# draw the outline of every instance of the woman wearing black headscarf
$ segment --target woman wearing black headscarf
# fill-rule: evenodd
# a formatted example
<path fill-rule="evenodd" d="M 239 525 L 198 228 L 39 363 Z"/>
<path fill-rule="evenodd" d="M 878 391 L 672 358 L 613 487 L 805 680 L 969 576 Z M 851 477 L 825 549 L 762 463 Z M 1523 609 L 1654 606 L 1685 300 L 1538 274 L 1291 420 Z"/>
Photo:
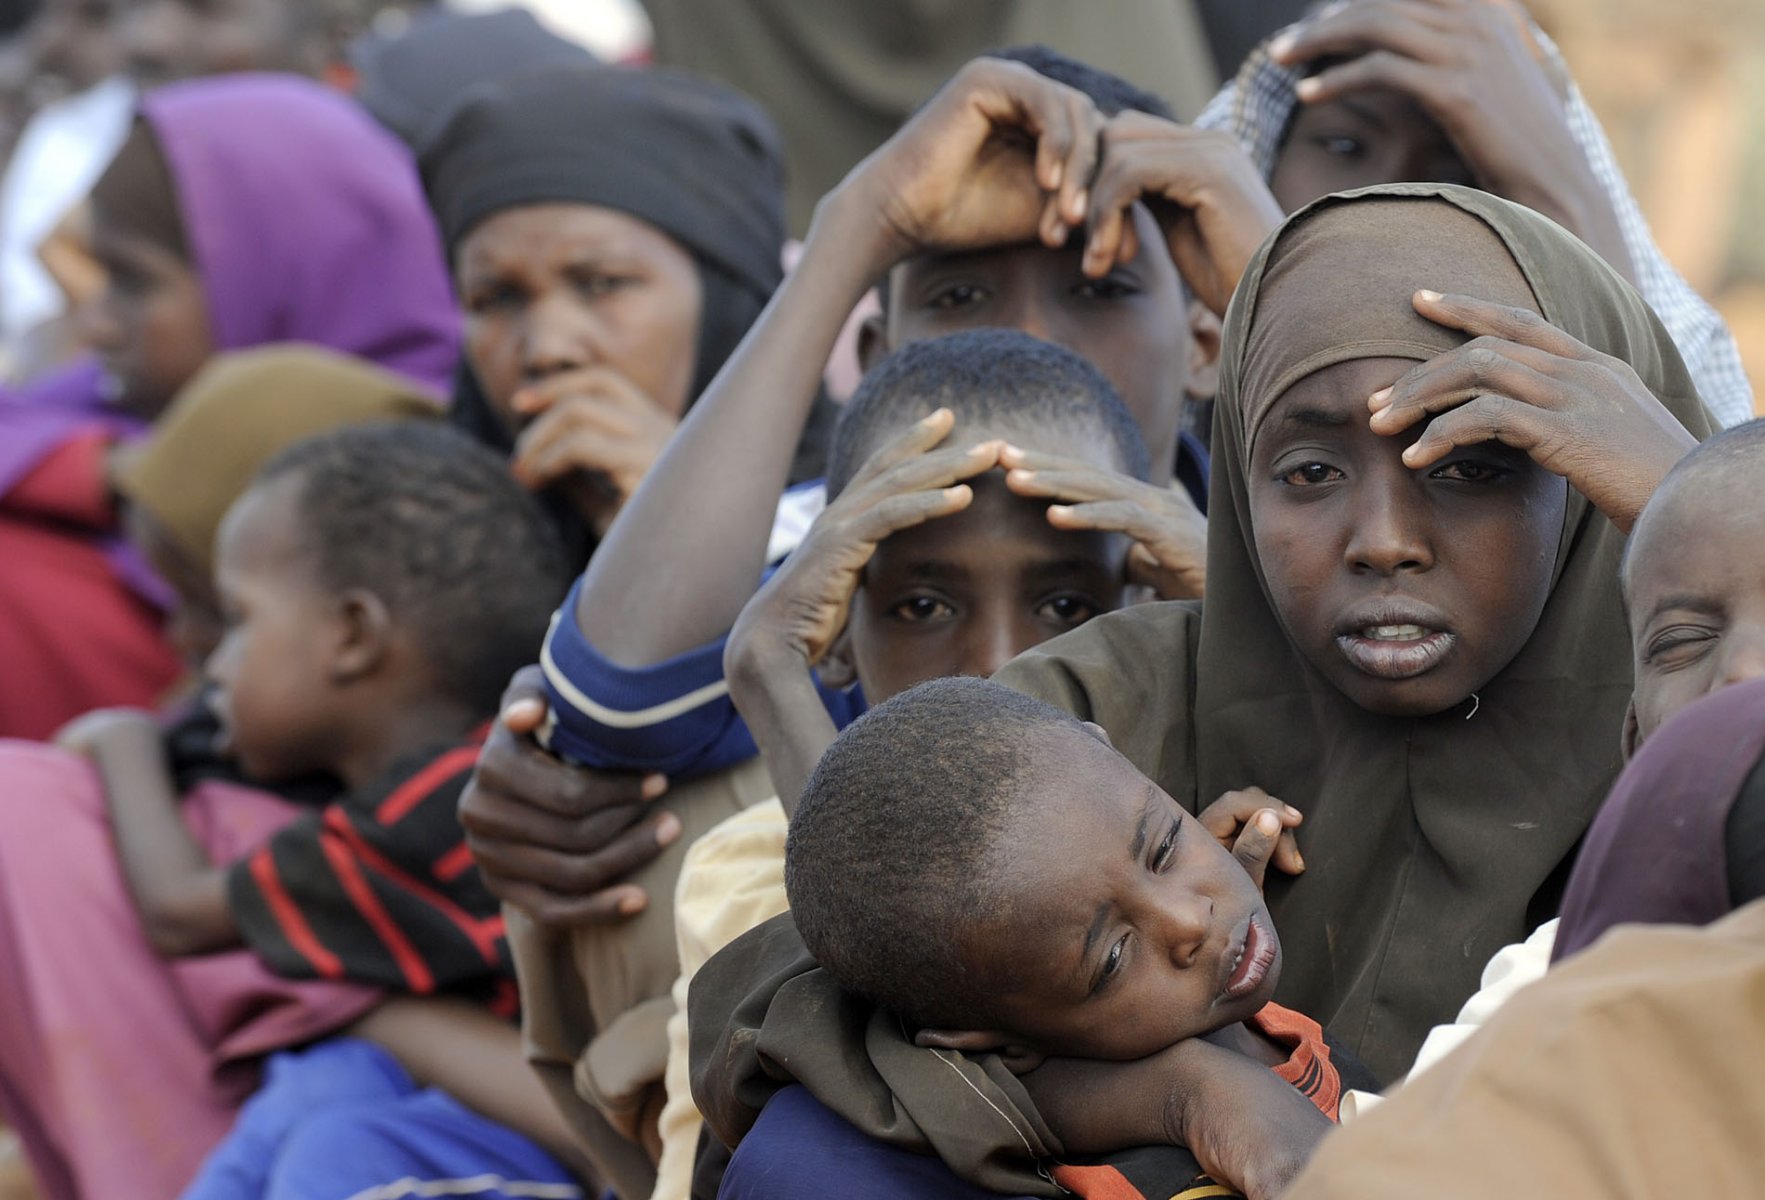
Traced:
<path fill-rule="evenodd" d="M 779 282 L 784 238 L 783 168 L 777 133 L 758 105 L 719 85 L 664 71 L 580 66 L 550 69 L 485 86 L 467 96 L 420 153 L 424 180 L 442 229 L 466 317 L 466 349 L 453 408 L 454 420 L 483 441 L 508 451 L 516 477 L 546 497 L 583 560 L 660 451 L 683 413 L 732 352 Z"/>

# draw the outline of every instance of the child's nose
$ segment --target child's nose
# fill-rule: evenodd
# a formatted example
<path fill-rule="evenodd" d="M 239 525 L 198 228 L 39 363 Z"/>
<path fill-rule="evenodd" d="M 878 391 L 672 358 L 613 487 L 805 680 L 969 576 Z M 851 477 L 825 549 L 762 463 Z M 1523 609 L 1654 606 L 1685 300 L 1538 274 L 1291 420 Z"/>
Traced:
<path fill-rule="evenodd" d="M 1210 941 L 1213 923 L 1213 904 L 1209 898 L 1190 892 L 1176 897 L 1166 896 L 1159 905 L 1160 917 L 1159 923 L 1160 935 L 1173 964 L 1181 970 L 1195 966 Z"/>
<path fill-rule="evenodd" d="M 1765 627 L 1748 629 L 1738 628 L 1730 631 L 1726 640 L 1720 678 L 1716 686 L 1725 686 L 1765 677 Z"/>

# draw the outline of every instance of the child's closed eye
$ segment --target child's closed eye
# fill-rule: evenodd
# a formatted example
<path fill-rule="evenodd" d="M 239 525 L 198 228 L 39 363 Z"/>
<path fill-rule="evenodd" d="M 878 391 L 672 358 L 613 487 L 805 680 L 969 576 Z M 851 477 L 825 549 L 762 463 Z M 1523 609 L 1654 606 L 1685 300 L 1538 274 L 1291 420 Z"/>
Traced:
<path fill-rule="evenodd" d="M 1430 471 L 1429 478 L 1468 483 L 1480 483 L 1493 482 L 1512 475 L 1514 470 L 1505 466 L 1469 459 L 1460 459 L 1436 467 Z"/>
<path fill-rule="evenodd" d="M 1716 630 L 1698 626 L 1676 625 L 1664 629 L 1649 639 L 1644 650 L 1644 663 L 1653 666 L 1677 667 L 1696 661 L 1709 651 L 1719 639 L 1720 635 Z"/>

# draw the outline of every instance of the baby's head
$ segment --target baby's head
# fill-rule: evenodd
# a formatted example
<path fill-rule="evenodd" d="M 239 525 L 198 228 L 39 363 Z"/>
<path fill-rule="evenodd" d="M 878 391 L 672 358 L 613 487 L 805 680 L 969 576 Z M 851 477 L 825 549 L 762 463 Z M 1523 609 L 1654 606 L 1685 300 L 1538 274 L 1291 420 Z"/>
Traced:
<path fill-rule="evenodd" d="M 493 715 L 507 677 L 532 659 L 568 583 L 568 569 L 550 522 L 495 455 L 448 427 L 402 422 L 358 426 L 301 442 L 272 459 L 226 515 L 216 541 L 216 582 L 228 628 L 206 666 L 220 715 L 244 770 L 268 782 L 317 771 L 344 772 L 341 762 L 416 710 L 480 720 Z"/>
<path fill-rule="evenodd" d="M 997 469 L 969 482 L 975 498 L 965 510 L 891 535 L 879 545 L 864 574 L 836 660 L 853 672 L 871 699 L 884 699 L 918 682 L 949 675 L 990 675 L 1016 654 L 1123 604 L 1125 540 L 1117 535 L 1056 530 L 1047 520 L 1047 502 L 1013 494 Z M 828 494 L 837 497 L 877 450 L 941 407 L 953 410 L 956 424 L 944 445 L 960 447 L 998 438 L 1144 480 L 1148 455 L 1132 418 L 1101 373 L 1072 352 L 1012 330 L 977 330 L 905 346 L 867 374 L 842 415 L 828 456 Z"/>
<path fill-rule="evenodd" d="M 785 877 L 795 921 L 811 953 L 842 985 L 896 1012 L 919 1032 L 922 1044 L 972 1051 L 999 1050 L 1025 1067 L 1044 1054 L 1128 1061 L 1248 1018 L 1269 1001 L 1279 978 L 1281 950 L 1261 895 L 1238 861 L 1187 812 L 1110 747 L 1100 729 L 988 680 L 948 679 L 927 683 L 880 705 L 841 734 L 820 762 L 791 821 Z"/>
<path fill-rule="evenodd" d="M 1684 706 L 1726 685 L 1765 675 L 1765 492 L 1765 420 L 1755 420 L 1711 437 L 1685 457 L 1665 479 L 1636 523 L 1627 547 L 1622 577 L 1634 655 L 1635 691 L 1624 741 L 1629 752 Z"/>

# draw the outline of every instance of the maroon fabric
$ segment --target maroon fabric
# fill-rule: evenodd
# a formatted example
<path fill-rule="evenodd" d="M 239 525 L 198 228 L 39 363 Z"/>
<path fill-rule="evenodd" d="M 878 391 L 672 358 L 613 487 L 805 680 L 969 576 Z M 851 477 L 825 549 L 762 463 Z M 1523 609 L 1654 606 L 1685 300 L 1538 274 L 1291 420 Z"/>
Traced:
<path fill-rule="evenodd" d="M 1708 924 L 1730 911 L 1725 834 L 1726 820 L 1751 772 L 1765 755 L 1765 679 L 1725 687 L 1691 705 L 1651 736 L 1624 770 L 1590 828 L 1568 884 L 1553 955 L 1557 961 L 1589 945 L 1614 925 L 1625 923 Z"/>

